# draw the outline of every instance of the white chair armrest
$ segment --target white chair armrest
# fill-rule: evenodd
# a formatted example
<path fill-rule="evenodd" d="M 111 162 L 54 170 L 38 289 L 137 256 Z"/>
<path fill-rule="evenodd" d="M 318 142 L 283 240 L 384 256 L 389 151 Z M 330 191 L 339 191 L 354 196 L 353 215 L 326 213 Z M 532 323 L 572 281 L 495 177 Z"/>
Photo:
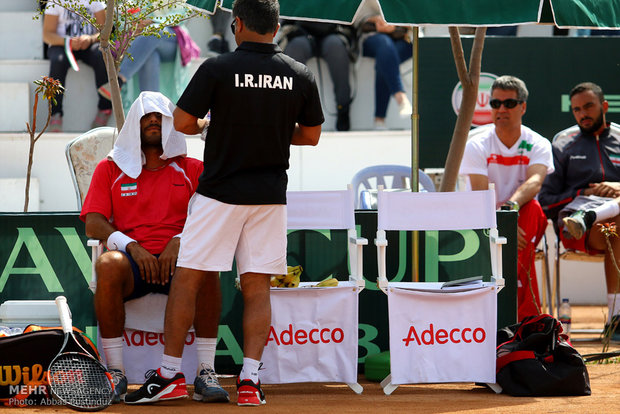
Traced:
<path fill-rule="evenodd" d="M 87 240 L 87 246 L 91 247 L 91 264 L 92 268 L 91 275 L 91 280 L 89 284 L 89 288 L 94 294 L 96 290 L 97 281 L 97 277 L 95 269 L 95 264 L 98 258 L 103 252 L 103 245 L 100 240 L 92 239 Z"/>
<path fill-rule="evenodd" d="M 375 244 L 377 247 L 378 276 L 377 280 L 377 284 L 380 289 L 387 293 L 388 283 L 386 272 L 386 248 L 388 244 L 385 232 L 384 230 L 378 230 L 377 235 L 375 240 Z"/>
<path fill-rule="evenodd" d="M 366 238 L 356 237 L 349 237 L 349 245 L 354 247 L 349 251 L 351 251 L 350 258 L 351 262 L 350 264 L 352 273 L 349 277 L 349 281 L 354 282 L 360 291 L 365 288 L 365 281 L 363 275 L 363 246 L 368 245 L 368 241 Z"/>
<path fill-rule="evenodd" d="M 507 238 L 502 236 L 493 236 L 491 235 L 490 237 L 492 242 L 499 245 L 506 244 L 507 242 Z"/>
<path fill-rule="evenodd" d="M 356 245 L 360 246 L 368 245 L 368 239 L 364 238 L 356 237 L 350 237 L 349 240 L 350 242 L 355 244 Z"/>

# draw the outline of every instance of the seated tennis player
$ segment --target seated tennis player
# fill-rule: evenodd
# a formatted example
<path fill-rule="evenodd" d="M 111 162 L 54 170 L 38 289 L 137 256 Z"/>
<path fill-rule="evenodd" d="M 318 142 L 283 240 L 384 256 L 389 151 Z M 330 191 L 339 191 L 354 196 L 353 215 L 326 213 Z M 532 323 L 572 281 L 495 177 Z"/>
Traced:
<path fill-rule="evenodd" d="M 125 317 L 124 302 L 141 297 L 151 292 L 168 294 L 171 277 L 174 273 L 178 254 L 181 234 L 186 218 L 189 202 L 195 191 L 203 166 L 201 161 L 188 157 L 184 135 L 174 130 L 172 116 L 175 105 L 160 92 L 143 92 L 133 104 L 111 152 L 96 168 L 80 217 L 85 223 L 87 236 L 104 241 L 108 250 L 96 262 L 97 284 L 94 303 L 107 366 L 113 377 L 116 389 L 113 402 L 121 402 L 127 391 L 127 379 L 124 373 L 122 346 Z M 219 315 L 203 315 L 200 310 L 208 308 L 200 303 L 208 295 L 199 294 L 194 324 L 198 354 L 198 363 L 194 399 L 206 402 L 229 402 L 229 394 L 220 386 L 214 370 L 214 363 Z"/>

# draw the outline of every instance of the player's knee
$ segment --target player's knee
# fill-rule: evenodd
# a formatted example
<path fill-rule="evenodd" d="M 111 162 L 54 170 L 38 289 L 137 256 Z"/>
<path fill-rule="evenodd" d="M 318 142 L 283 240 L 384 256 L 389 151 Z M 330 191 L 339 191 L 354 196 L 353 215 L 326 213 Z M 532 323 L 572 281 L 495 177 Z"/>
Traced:
<path fill-rule="evenodd" d="M 131 271 L 131 267 L 128 260 L 121 252 L 115 251 L 110 251 L 101 255 L 96 261 L 95 268 L 97 275 L 97 281 L 98 285 L 104 283 L 120 283 Z"/>

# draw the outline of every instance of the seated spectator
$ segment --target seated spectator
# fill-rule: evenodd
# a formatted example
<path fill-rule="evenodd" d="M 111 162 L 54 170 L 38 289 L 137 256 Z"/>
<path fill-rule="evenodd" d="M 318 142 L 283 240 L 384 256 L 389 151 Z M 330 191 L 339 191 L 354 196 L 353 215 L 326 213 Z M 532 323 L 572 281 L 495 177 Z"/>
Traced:
<path fill-rule="evenodd" d="M 67 72 L 72 65 L 71 60 L 74 56 L 76 61 L 81 61 L 94 68 L 96 89 L 107 82 L 107 74 L 102 54 L 99 48 L 99 35 L 95 27 L 89 24 L 84 25 L 81 17 L 64 8 L 48 2 L 45 12 L 43 22 L 43 41 L 49 45 L 48 52 L 50 63 L 50 77 L 57 79 L 65 86 Z M 50 132 L 62 132 L 63 104 L 63 94 L 59 94 L 52 106 L 52 115 L 49 128 Z M 83 6 L 96 20 L 98 24 L 103 25 L 105 20 L 105 3 L 100 1 L 77 0 L 77 4 Z M 107 125 L 111 112 L 111 102 L 101 97 L 98 102 L 98 111 L 91 127 L 97 127 Z"/>
<path fill-rule="evenodd" d="M 394 97 L 399 107 L 399 113 L 401 117 L 409 117 L 412 113 L 412 106 L 405 92 L 400 73 L 400 64 L 406 60 L 412 57 L 412 47 L 408 39 L 409 32 L 407 28 L 387 24 L 381 15 L 377 2 L 365 1 L 359 18 L 354 23 L 361 33 L 362 55 L 375 58 L 375 129 L 381 130 L 387 129 L 385 122 L 390 96 Z"/>
<path fill-rule="evenodd" d="M 176 77 L 184 77 L 177 73 L 181 70 L 180 65 L 185 66 L 195 57 L 199 56 L 200 50 L 193 42 L 187 31 L 180 26 L 164 27 L 157 35 L 147 35 L 139 36 L 132 41 L 122 61 L 118 76 L 119 86 L 123 86 L 136 75 L 138 76 L 139 92 L 133 93 L 127 92 L 129 100 L 128 105 L 132 103 L 134 96 L 143 91 L 159 91 L 163 88 L 160 80 L 161 64 L 165 62 L 174 62 L 179 59 L 180 64 L 174 70 L 174 79 L 166 79 L 165 85 L 173 85 L 169 88 L 164 88 L 168 96 L 176 99 L 189 79 L 183 79 L 183 85 L 178 87 L 179 91 L 173 90 L 177 83 Z M 179 7 L 169 7 L 164 10 L 154 13 L 151 19 L 140 20 L 140 29 L 163 20 L 172 13 L 182 15 L 186 14 L 186 9 Z M 107 99 L 111 99 L 111 92 L 109 82 L 98 88 L 98 93 Z"/>
<path fill-rule="evenodd" d="M 178 255 L 181 235 L 188 211 L 188 204 L 196 189 L 204 165 L 201 161 L 185 156 L 187 151 L 184 135 L 174 130 L 172 115 L 175 105 L 167 98 L 158 92 L 143 92 L 131 108 L 110 155 L 99 163 L 94 173 L 80 216 L 84 220 L 87 236 L 104 241 L 109 251 L 102 254 L 96 262 L 97 282 L 94 303 L 104 355 L 115 384 L 114 402 L 119 402 L 127 391 L 127 380 L 124 374 L 123 352 L 124 302 L 141 297 L 151 292 L 168 294 Z M 219 320 L 214 323 L 197 310 L 194 322 L 198 353 L 198 363 L 194 400 L 208 402 L 229 401 L 228 393 L 220 387 L 214 369 L 214 360 Z M 198 300 L 198 309 L 204 308 L 203 300 L 212 300 L 213 296 L 201 295 Z"/>
<path fill-rule="evenodd" d="M 285 53 L 300 62 L 305 64 L 312 57 L 322 57 L 327 64 L 334 87 L 334 93 L 336 101 L 337 112 L 336 131 L 348 131 L 350 127 L 350 119 L 349 114 L 351 99 L 351 90 L 349 79 L 350 60 L 355 60 L 355 44 L 354 31 L 351 27 L 328 23 L 283 21 L 281 27 L 282 37 L 278 43 Z"/>
<path fill-rule="evenodd" d="M 534 261 L 535 249 L 547 226 L 547 219 L 536 197 L 547 174 L 554 171 L 551 144 L 548 140 L 523 124 L 522 119 L 526 112 L 529 93 L 524 82 L 513 76 L 501 76 L 495 80 L 491 88 L 491 98 L 490 102 L 493 124 L 479 127 L 479 134 L 467 141 L 459 173 L 469 175 L 472 191 L 488 189 L 490 182 L 495 184 L 497 207 L 504 207 L 518 212 L 517 229 L 517 246 L 518 250 L 517 265 L 518 287 L 517 292 L 518 320 L 540 314 L 540 302 Z"/>
<path fill-rule="evenodd" d="M 597 222 L 608 221 L 617 225 L 620 223 L 620 166 L 618 162 L 620 151 L 620 134 L 611 129 L 606 117 L 610 104 L 606 101 L 601 87 L 591 82 L 584 82 L 574 87 L 569 93 L 571 109 L 580 131 L 576 134 L 558 137 L 553 143 L 553 155 L 555 166 L 555 172 L 546 177 L 540 193 L 539 199 L 549 218 L 556 220 L 562 243 L 565 247 L 593 254 L 605 253 L 605 271 L 608 305 L 608 316 L 605 328 L 609 334 L 611 327 L 620 323 L 620 300 L 618 274 L 613 264 L 612 255 L 617 262 L 620 258 L 620 245 L 617 238 L 612 238 L 611 242 L 612 252 L 609 251 L 606 240 L 602 232 L 592 226 Z M 620 341 L 620 329 L 617 329 L 611 339 Z"/>

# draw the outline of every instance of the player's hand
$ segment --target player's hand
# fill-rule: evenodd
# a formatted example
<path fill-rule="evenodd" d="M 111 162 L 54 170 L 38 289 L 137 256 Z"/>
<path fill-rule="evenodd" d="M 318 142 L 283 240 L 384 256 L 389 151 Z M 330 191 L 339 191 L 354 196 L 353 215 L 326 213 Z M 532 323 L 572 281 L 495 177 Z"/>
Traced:
<path fill-rule="evenodd" d="M 140 271 L 141 278 L 148 283 L 160 283 L 159 272 L 159 264 L 158 259 L 141 246 L 136 242 L 131 242 L 126 246 L 126 250 L 132 257 L 137 264 Z"/>
<path fill-rule="evenodd" d="M 158 259 L 159 263 L 159 278 L 162 284 L 167 284 L 174 272 L 176 267 L 176 263 L 180 246 L 180 238 L 174 236 L 168 243 L 163 251 L 160 255 Z"/>
<path fill-rule="evenodd" d="M 609 197 L 613 198 L 620 195 L 620 183 L 616 182 L 609 182 L 605 181 L 600 183 L 593 183 L 589 184 L 589 189 L 592 191 L 588 194 L 604 197 Z"/>

